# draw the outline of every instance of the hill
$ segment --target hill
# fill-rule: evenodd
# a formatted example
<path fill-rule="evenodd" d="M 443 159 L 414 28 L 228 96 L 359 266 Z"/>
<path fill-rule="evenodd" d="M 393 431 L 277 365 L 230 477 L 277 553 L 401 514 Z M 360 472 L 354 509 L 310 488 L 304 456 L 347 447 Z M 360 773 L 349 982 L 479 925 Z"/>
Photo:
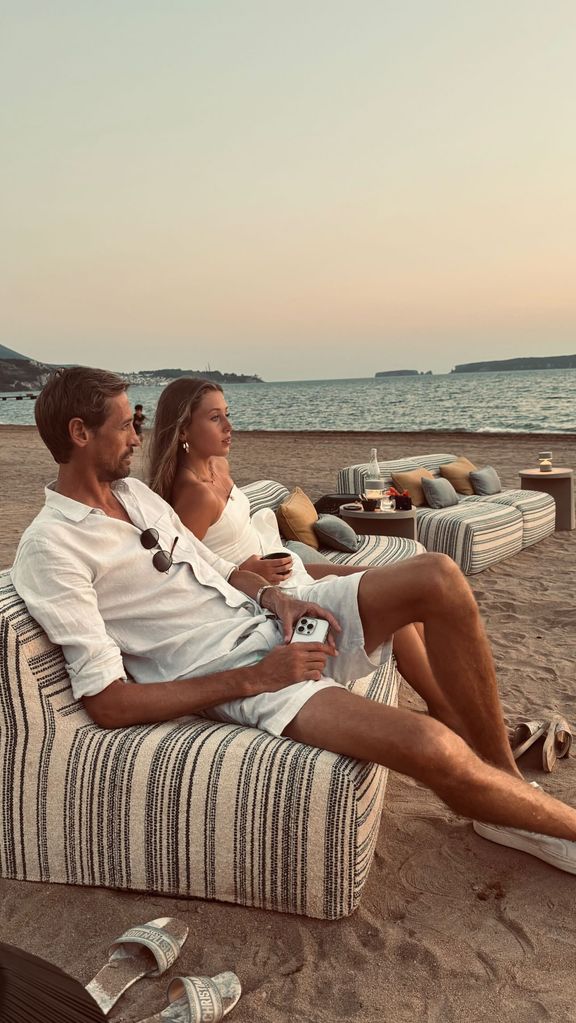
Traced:
<path fill-rule="evenodd" d="M 0 392 L 38 391 L 42 388 L 54 367 L 37 361 L 0 344 Z"/>
<path fill-rule="evenodd" d="M 177 368 L 173 369 L 163 369 L 147 371 L 139 371 L 133 374 L 120 374 L 131 378 L 137 375 L 140 382 L 159 382 L 184 377 L 202 378 L 219 383 L 242 383 L 263 382 L 259 376 L 233 373 L 223 373 L 217 370 L 185 370 Z"/>
<path fill-rule="evenodd" d="M 562 356 L 532 357 L 522 357 L 504 360 L 496 360 L 456 365 L 452 373 L 533 370 L 569 368 L 576 368 L 576 355 L 564 355 Z"/>
<path fill-rule="evenodd" d="M 38 391 L 43 387 L 50 373 L 59 366 L 42 363 L 32 359 L 27 356 L 0 345 L 0 392 Z M 138 384 L 166 383 L 173 379 L 183 376 L 205 378 L 222 384 L 263 382 L 259 376 L 231 373 L 225 373 L 215 370 L 185 370 L 173 368 L 117 374 L 128 382 Z"/>

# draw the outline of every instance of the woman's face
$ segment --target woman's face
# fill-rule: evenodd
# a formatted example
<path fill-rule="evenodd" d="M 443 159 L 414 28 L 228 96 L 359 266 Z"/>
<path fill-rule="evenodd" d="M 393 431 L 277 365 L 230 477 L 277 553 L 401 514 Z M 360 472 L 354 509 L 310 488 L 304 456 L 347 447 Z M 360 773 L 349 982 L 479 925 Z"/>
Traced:
<path fill-rule="evenodd" d="M 228 407 L 222 391 L 206 391 L 199 405 L 194 412 L 190 424 L 182 431 L 181 440 L 187 440 L 190 447 L 190 452 L 200 457 L 221 456 L 228 457 L 231 441 L 231 426 L 228 416 Z"/>

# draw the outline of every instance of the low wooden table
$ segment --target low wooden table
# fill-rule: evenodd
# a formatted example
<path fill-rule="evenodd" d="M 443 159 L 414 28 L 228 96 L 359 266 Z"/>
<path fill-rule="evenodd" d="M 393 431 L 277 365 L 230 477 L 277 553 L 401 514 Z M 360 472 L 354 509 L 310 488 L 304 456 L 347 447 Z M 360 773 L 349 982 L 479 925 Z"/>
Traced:
<path fill-rule="evenodd" d="M 520 471 L 521 488 L 550 494 L 554 498 L 556 505 L 556 513 L 555 530 L 573 530 L 576 524 L 575 520 L 574 499 L 574 474 L 572 469 L 559 467 L 543 473 L 540 469 L 528 469 Z"/>
<path fill-rule="evenodd" d="M 378 535 L 400 537 L 417 540 L 416 512 L 414 508 L 408 511 L 381 511 L 369 512 L 348 510 L 341 507 L 340 516 L 360 535 Z"/>

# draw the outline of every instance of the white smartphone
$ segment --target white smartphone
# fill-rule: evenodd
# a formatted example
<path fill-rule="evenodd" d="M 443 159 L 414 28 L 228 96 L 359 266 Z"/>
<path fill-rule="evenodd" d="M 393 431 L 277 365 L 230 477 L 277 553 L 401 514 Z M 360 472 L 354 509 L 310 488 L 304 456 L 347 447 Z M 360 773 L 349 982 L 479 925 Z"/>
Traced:
<path fill-rule="evenodd" d="M 326 620 L 303 616 L 297 622 L 290 642 L 314 642 L 325 643 L 327 639 L 329 630 L 329 624 Z"/>

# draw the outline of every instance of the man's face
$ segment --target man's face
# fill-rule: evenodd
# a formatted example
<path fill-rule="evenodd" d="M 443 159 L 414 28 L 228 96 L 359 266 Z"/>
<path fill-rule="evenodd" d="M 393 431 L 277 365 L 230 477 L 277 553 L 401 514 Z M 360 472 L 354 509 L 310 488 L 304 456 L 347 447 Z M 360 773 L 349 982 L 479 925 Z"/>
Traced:
<path fill-rule="evenodd" d="M 98 479 L 102 482 L 110 482 L 127 477 L 130 473 L 133 449 L 140 446 L 140 440 L 133 427 L 133 413 L 126 394 L 122 393 L 109 401 L 107 418 L 102 426 L 96 430 L 90 432 L 90 441 L 87 450 L 90 454 Z"/>

